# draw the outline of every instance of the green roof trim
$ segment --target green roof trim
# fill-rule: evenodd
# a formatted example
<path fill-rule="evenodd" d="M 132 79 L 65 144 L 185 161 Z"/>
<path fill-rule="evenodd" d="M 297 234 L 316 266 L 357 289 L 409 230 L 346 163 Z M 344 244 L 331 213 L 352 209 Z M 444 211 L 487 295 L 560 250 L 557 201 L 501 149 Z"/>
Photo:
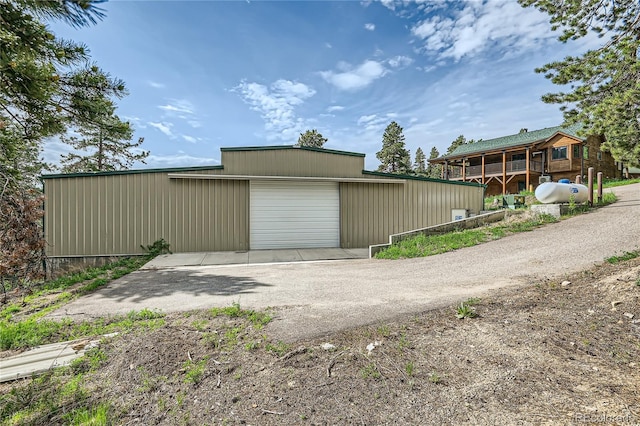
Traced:
<path fill-rule="evenodd" d="M 211 166 L 197 166 L 189 167 L 167 168 L 136 169 L 130 170 L 109 171 L 101 172 L 91 172 L 71 173 L 49 174 L 41 175 L 40 179 L 66 178 L 81 177 L 109 176 L 114 175 L 141 174 L 144 173 L 166 173 L 192 171 L 215 170 L 222 170 L 225 168 L 221 165 L 213 165 Z"/>
<path fill-rule="evenodd" d="M 557 133 L 562 133 L 582 140 L 586 140 L 581 136 L 577 134 L 582 127 L 581 123 L 565 127 L 559 126 L 546 128 L 538 130 L 520 133 L 492 139 L 484 140 L 470 144 L 461 145 L 451 154 L 440 157 L 442 159 L 457 157 L 469 154 L 473 154 L 497 150 L 525 145 L 543 141 L 548 139 Z"/>
<path fill-rule="evenodd" d="M 446 180 L 434 178 L 430 178 L 421 176 L 400 174 L 380 172 L 374 171 L 362 170 L 363 175 L 369 175 L 385 177 L 405 179 L 412 180 L 424 181 L 457 185 L 470 186 L 485 188 L 487 185 L 478 183 Z"/>
<path fill-rule="evenodd" d="M 221 152 L 246 151 L 254 151 L 275 150 L 298 149 L 308 151 L 320 152 L 334 154 L 352 156 L 361 157 L 365 157 L 365 154 L 353 152 L 321 148 L 291 145 L 278 145 L 274 146 L 263 146 L 241 147 L 225 147 L 221 148 Z"/>

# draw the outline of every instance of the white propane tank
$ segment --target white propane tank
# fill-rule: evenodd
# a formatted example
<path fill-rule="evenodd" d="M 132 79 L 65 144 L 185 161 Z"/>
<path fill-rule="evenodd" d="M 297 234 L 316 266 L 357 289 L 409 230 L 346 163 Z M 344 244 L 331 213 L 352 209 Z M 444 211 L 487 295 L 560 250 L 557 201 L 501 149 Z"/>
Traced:
<path fill-rule="evenodd" d="M 535 196 L 540 202 L 545 204 L 556 203 L 568 203 L 573 195 L 573 200 L 577 203 L 582 203 L 588 201 L 588 187 L 583 184 L 551 182 L 547 182 L 539 185 L 535 191 Z"/>

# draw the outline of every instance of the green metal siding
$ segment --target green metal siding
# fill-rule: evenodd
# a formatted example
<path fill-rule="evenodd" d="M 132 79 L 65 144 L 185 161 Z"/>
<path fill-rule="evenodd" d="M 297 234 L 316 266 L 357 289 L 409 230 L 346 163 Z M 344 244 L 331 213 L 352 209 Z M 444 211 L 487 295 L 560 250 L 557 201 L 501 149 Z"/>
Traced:
<path fill-rule="evenodd" d="M 165 173 L 146 173 L 99 176 L 55 178 L 44 180 L 45 192 L 45 225 L 47 244 L 47 255 L 52 256 L 77 256 L 131 254 L 142 253 L 141 245 L 147 245 L 161 238 L 170 243 L 172 251 L 181 252 L 248 249 L 248 182 L 228 180 L 170 180 Z"/>
<path fill-rule="evenodd" d="M 351 155 L 340 155 L 330 152 L 323 152 L 315 150 L 306 150 L 295 148 L 287 149 L 245 151 L 241 150 L 233 151 L 221 151 L 225 174 L 234 175 L 269 176 L 294 176 L 317 177 L 361 177 L 364 164 L 364 157 Z"/>
<path fill-rule="evenodd" d="M 416 180 L 407 180 L 405 184 L 394 184 L 340 183 L 341 233 L 341 247 L 346 248 L 355 248 L 388 242 L 389 235 L 426 227 L 451 221 L 451 209 L 468 208 L 473 213 L 478 213 L 483 207 L 484 187 L 475 185 L 451 185 L 447 183 Z"/>

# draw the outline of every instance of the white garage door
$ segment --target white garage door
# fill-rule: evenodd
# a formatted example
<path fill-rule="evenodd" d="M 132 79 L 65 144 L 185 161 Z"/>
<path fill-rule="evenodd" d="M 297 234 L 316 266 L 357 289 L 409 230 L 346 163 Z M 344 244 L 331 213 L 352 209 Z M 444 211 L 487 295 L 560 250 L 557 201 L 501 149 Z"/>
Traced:
<path fill-rule="evenodd" d="M 339 191 L 337 182 L 293 182 L 251 181 L 250 208 L 251 212 L 250 227 L 250 245 L 252 249 L 293 248 L 339 247 L 340 243 L 339 232 Z"/>

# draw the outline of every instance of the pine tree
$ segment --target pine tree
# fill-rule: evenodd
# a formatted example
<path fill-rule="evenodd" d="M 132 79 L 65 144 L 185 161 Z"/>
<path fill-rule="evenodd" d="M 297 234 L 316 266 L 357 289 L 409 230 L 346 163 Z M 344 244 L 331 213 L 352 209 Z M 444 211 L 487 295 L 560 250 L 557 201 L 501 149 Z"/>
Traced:
<path fill-rule="evenodd" d="M 65 133 L 68 127 L 90 119 L 100 107 L 100 100 L 106 97 L 123 97 L 127 92 L 122 80 L 112 78 L 95 65 L 87 65 L 89 57 L 83 45 L 57 38 L 37 17 L 63 20 L 76 27 L 88 25 L 103 17 L 105 13 L 95 6 L 100 0 L 62 0 L 58 1 L 0 0 L 0 82 L 0 139 L 3 145 L 0 155 L 0 172 L 4 175 L 11 176 L 19 183 L 33 182 L 42 170 L 42 164 L 37 161 L 28 167 L 22 162 L 10 161 L 11 152 L 20 152 L 21 156 L 37 159 L 40 155 L 43 140 L 48 137 Z"/>
<path fill-rule="evenodd" d="M 410 153 L 405 146 L 405 138 L 402 132 L 404 130 L 393 120 L 387 127 L 384 132 L 382 143 L 382 148 L 376 155 L 382 164 L 378 167 L 378 171 L 390 173 L 407 174 L 412 172 Z"/>
<path fill-rule="evenodd" d="M 467 142 L 466 138 L 462 135 L 460 135 L 454 140 L 448 148 L 446 154 L 447 155 L 449 155 L 453 153 L 459 146 L 464 145 L 472 141 Z"/>
<path fill-rule="evenodd" d="M 0 281 L 10 279 L 20 283 L 39 275 L 44 242 L 40 223 L 42 201 L 36 185 L 38 176 L 46 166 L 39 160 L 44 138 L 64 134 L 68 127 L 92 117 L 98 109 L 95 101 L 101 97 L 121 97 L 126 91 L 123 82 L 110 77 L 95 65 L 86 65 L 90 57 L 82 45 L 56 37 L 39 18 L 64 21 L 76 27 L 89 25 L 104 17 L 103 11 L 95 6 L 102 0 L 66 0 L 48 1 L 26 0 L 0 0 Z"/>
<path fill-rule="evenodd" d="M 433 164 L 429 162 L 426 173 L 427 177 L 441 179 L 442 177 L 442 165 L 438 164 Z M 438 149 L 434 145 L 430 152 L 429 160 L 432 160 L 440 156 Z"/>
<path fill-rule="evenodd" d="M 547 94 L 542 97 L 543 102 L 561 105 L 566 124 L 582 123 L 581 135 L 600 134 L 605 136 L 603 148 L 609 150 L 615 159 L 634 165 L 640 164 L 640 76 L 640 63 L 638 56 L 640 49 L 640 3 L 636 0 L 568 0 L 560 2 L 545 0 L 520 0 L 521 5 L 535 7 L 549 15 L 553 30 L 561 30 L 560 41 L 576 40 L 589 34 L 604 36 L 606 41 L 600 48 L 588 51 L 580 56 L 568 56 L 563 60 L 550 63 L 536 70 L 554 83 L 563 86 L 568 91 Z"/>
<path fill-rule="evenodd" d="M 420 147 L 418 147 L 415 154 L 414 171 L 417 175 L 421 175 L 422 176 L 426 175 L 425 155 L 423 151 Z"/>
<path fill-rule="evenodd" d="M 315 129 L 311 130 L 308 130 L 301 134 L 297 142 L 297 146 L 302 146 L 309 147 L 322 148 L 325 143 L 327 142 L 327 138 L 325 138 Z"/>
<path fill-rule="evenodd" d="M 115 105 L 108 99 L 103 99 L 101 103 L 103 109 L 101 113 L 96 112 L 91 114 L 83 120 L 76 120 L 79 126 L 75 134 L 61 137 L 62 141 L 68 144 L 77 151 L 62 156 L 61 162 L 63 172 L 93 172 L 128 169 L 137 161 L 143 162 L 150 152 L 139 149 L 145 138 L 139 138 L 137 143 L 129 142 L 133 135 L 133 130 L 129 122 L 123 122 L 115 113 Z"/>

